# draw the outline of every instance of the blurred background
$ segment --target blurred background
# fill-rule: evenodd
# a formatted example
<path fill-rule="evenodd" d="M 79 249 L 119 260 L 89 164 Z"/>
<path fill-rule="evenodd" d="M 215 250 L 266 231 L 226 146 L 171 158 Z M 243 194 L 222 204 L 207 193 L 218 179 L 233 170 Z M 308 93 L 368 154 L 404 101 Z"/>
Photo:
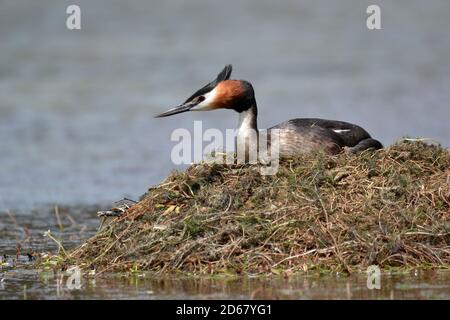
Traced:
<path fill-rule="evenodd" d="M 376 138 L 389 145 L 403 136 L 430 138 L 450 147 L 450 58 L 450 2 L 446 0 L 368 1 L 212 1 L 79 0 L 75 1 L 47 0 L 1 0 L 0 5 L 0 210 L 23 210 L 49 204 L 71 205 L 106 204 L 124 197 L 138 198 L 148 187 L 161 181 L 172 169 L 181 169 L 170 162 L 170 152 L 175 143 L 170 141 L 170 133 L 177 128 L 193 129 L 193 120 L 204 120 L 203 128 L 235 128 L 238 116 L 229 110 L 206 113 L 189 113 L 164 119 L 153 119 L 154 115 L 180 103 L 201 86 L 213 79 L 226 63 L 233 63 L 233 78 L 250 80 L 255 88 L 260 113 L 259 126 L 264 128 L 295 117 L 320 117 L 354 122 L 364 127 Z M 377 3 L 381 8 L 382 31 L 366 29 L 366 7 Z M 81 6 L 81 30 L 68 30 L 66 9 L 71 3 Z"/>

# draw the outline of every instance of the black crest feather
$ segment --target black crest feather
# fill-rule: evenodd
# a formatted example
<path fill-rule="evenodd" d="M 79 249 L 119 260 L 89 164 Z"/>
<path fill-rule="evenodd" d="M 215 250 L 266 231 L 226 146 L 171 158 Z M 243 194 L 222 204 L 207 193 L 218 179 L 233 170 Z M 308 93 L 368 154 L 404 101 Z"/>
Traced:
<path fill-rule="evenodd" d="M 216 79 L 206 85 L 197 91 L 186 100 L 185 103 L 189 102 L 189 101 L 198 96 L 206 93 L 209 92 L 214 89 L 217 85 L 219 83 L 222 81 L 227 80 L 230 78 L 232 70 L 232 66 L 233 65 L 229 64 L 224 67 L 224 69 L 217 75 Z"/>

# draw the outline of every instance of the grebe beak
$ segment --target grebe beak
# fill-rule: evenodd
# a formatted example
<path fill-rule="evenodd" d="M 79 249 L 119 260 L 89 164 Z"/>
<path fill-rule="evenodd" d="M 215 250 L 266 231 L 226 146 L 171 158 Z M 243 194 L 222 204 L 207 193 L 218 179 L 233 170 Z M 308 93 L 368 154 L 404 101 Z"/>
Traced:
<path fill-rule="evenodd" d="M 191 102 L 187 102 L 183 104 L 160 114 L 156 115 L 155 118 L 165 117 L 181 113 L 189 111 L 198 104 L 196 103 Z"/>

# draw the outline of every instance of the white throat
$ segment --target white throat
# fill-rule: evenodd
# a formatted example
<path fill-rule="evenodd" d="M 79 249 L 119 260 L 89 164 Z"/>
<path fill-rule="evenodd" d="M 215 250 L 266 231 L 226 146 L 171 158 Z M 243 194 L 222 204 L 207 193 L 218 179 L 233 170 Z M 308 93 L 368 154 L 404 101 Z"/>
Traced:
<path fill-rule="evenodd" d="M 257 111 L 256 106 L 253 106 L 248 109 L 239 113 L 239 122 L 238 126 L 239 130 L 247 130 L 251 129 L 253 130 L 257 130 Z"/>
<path fill-rule="evenodd" d="M 256 106 L 253 106 L 248 109 L 239 113 L 239 122 L 238 126 L 237 139 L 242 141 L 247 140 L 254 140 L 257 135 L 257 111 Z M 258 141 L 253 141 L 256 143 Z"/>

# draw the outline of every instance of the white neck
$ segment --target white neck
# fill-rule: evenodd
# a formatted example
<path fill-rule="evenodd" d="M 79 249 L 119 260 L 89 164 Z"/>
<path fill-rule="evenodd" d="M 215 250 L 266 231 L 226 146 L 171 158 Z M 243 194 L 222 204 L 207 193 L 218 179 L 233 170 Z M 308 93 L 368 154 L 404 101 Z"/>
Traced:
<path fill-rule="evenodd" d="M 239 131 L 253 130 L 257 130 L 257 110 L 256 106 L 253 106 L 248 109 L 239 113 L 239 122 L 238 127 Z"/>
<path fill-rule="evenodd" d="M 236 141 L 236 151 L 238 148 L 239 144 L 243 149 L 240 150 L 245 150 L 244 156 L 248 159 L 248 150 L 254 149 L 257 150 L 258 142 L 257 115 L 257 111 L 256 106 L 253 106 L 248 109 L 239 113 L 239 121 L 237 134 Z"/>

